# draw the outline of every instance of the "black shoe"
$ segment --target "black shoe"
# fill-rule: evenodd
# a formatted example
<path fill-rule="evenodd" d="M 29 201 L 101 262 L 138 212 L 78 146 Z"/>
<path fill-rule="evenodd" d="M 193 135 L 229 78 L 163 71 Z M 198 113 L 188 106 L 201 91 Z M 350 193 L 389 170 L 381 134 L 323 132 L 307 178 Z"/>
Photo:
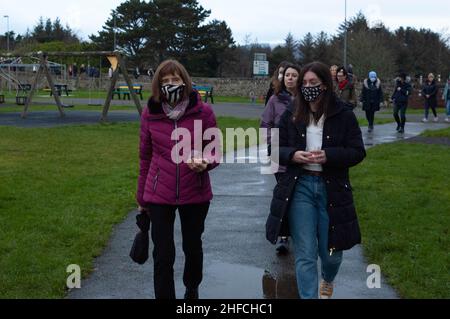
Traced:
<path fill-rule="evenodd" d="M 283 255 L 288 253 L 288 239 L 286 238 L 281 238 L 278 243 L 276 249 L 277 253 Z"/>
<path fill-rule="evenodd" d="M 400 132 L 401 128 L 401 127 L 399 124 L 396 129 L 397 132 Z"/>
<path fill-rule="evenodd" d="M 373 132 L 373 128 L 374 130 L 373 126 L 369 126 L 368 129 L 369 134 L 370 133 Z"/>
<path fill-rule="evenodd" d="M 405 133 L 405 132 L 404 128 L 400 128 L 400 130 L 398 132 L 401 134 Z"/>
<path fill-rule="evenodd" d="M 185 294 L 184 295 L 184 299 L 199 299 L 199 297 L 198 288 L 186 288 Z"/>

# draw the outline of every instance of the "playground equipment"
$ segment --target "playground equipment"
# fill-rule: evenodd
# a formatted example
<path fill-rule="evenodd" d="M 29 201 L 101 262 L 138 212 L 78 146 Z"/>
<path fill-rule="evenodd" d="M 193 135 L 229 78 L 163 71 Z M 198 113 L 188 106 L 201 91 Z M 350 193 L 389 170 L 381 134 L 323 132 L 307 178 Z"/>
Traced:
<path fill-rule="evenodd" d="M 142 107 L 133 87 L 132 83 L 127 70 L 125 58 L 120 52 L 101 51 L 89 52 L 53 52 L 45 53 L 43 52 L 31 53 L 20 56 L 25 57 L 37 58 L 40 62 L 34 70 L 36 74 L 34 78 L 27 96 L 26 97 L 22 114 L 22 118 L 26 118 L 28 109 L 31 103 L 39 81 L 42 76 L 46 78 L 61 117 L 65 116 L 63 109 L 64 106 L 56 88 L 54 80 L 50 70 L 51 66 L 48 60 L 49 57 L 106 57 L 111 64 L 113 71 L 106 99 L 103 105 L 103 109 L 101 119 L 102 121 L 106 120 L 115 86 L 120 74 L 121 73 L 128 87 L 133 100 L 140 115 L 142 112 Z M 10 57 L 10 55 L 0 55 L 0 57 Z"/>
<path fill-rule="evenodd" d="M 13 87 L 16 93 L 16 105 L 25 105 L 27 98 L 28 93 L 31 89 L 31 86 L 32 85 L 20 80 L 20 75 L 26 74 L 31 72 L 35 72 L 39 66 L 38 59 L 34 57 L 26 57 L 27 63 L 23 62 L 23 57 L 13 57 L 8 54 L 8 59 L 0 60 L 0 80 L 5 80 L 8 85 L 8 90 L 10 94 Z M 64 68 L 63 64 L 58 64 L 54 62 L 49 61 L 48 63 L 51 70 L 59 70 L 60 73 Z M 0 93 L 2 89 L 0 86 Z M 2 94 L 4 100 L 4 95 Z"/>

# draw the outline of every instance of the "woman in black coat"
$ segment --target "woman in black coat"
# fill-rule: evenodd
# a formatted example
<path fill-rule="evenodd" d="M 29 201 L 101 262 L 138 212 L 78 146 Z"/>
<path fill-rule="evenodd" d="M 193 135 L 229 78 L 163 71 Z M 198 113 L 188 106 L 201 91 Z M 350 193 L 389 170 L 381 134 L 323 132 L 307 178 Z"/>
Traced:
<path fill-rule="evenodd" d="M 362 102 L 362 109 L 365 111 L 368 122 L 368 133 L 372 132 L 374 128 L 374 120 L 375 112 L 379 111 L 381 106 L 383 103 L 383 94 L 381 86 L 381 82 L 376 73 L 377 72 L 371 71 L 368 78 L 364 80 L 363 85 L 360 101 Z"/>
<path fill-rule="evenodd" d="M 436 111 L 437 105 L 437 96 L 438 90 L 433 73 L 428 74 L 428 78 L 425 83 L 422 90 L 422 94 L 425 99 L 425 116 L 423 120 L 423 122 L 428 122 L 429 109 L 431 108 L 432 111 L 434 116 L 434 122 L 438 122 L 438 116 Z"/>
<path fill-rule="evenodd" d="M 322 280 L 320 286 L 320 298 L 330 298 L 333 291 L 333 282 L 342 261 L 342 252 L 360 243 L 361 237 L 354 204 L 348 170 L 363 160 L 366 155 L 361 132 L 356 117 L 349 106 L 334 96 L 331 75 L 327 66 L 319 62 L 313 62 L 303 68 L 299 78 L 299 94 L 294 102 L 283 115 L 279 123 L 279 150 L 280 164 L 287 166 L 287 171 L 275 187 L 271 207 L 271 212 L 266 224 L 266 235 L 268 240 L 275 244 L 278 235 L 289 233 L 292 239 L 296 261 L 296 271 L 299 294 L 302 299 L 315 298 L 319 296 L 318 285 L 317 256 L 320 256 L 322 264 Z M 272 147 L 277 147 L 273 142 Z"/>

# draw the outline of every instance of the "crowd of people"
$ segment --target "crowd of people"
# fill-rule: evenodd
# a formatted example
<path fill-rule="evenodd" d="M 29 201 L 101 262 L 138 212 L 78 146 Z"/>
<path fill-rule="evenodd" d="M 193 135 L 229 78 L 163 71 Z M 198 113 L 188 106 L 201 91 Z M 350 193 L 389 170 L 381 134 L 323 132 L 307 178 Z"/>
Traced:
<path fill-rule="evenodd" d="M 278 254 L 294 253 L 298 292 L 301 299 L 332 298 L 334 283 L 343 259 L 343 252 L 361 243 L 361 235 L 348 170 L 362 161 L 366 155 L 361 130 L 353 110 L 359 103 L 366 114 L 370 133 L 374 128 L 374 116 L 384 103 L 381 81 L 375 71 L 370 71 L 362 84 L 361 93 L 358 100 L 355 91 L 357 80 L 351 69 L 315 62 L 302 66 L 284 61 L 275 70 L 266 100 L 266 106 L 261 118 L 261 128 L 279 129 L 279 143 L 272 145 L 272 136 L 268 134 L 268 155 L 279 154 L 278 158 L 271 158 L 279 164 L 279 169 L 274 173 L 276 182 L 266 224 L 266 238 L 275 246 Z M 200 98 L 185 67 L 175 60 L 165 60 L 152 75 L 152 95 L 141 117 L 140 138 L 140 167 L 136 197 L 140 213 L 151 219 L 151 237 L 153 244 L 154 289 L 156 299 L 175 299 L 174 268 L 175 256 L 174 223 L 177 210 L 181 221 L 182 246 L 185 257 L 183 280 L 185 287 L 184 299 L 198 299 L 203 275 L 203 257 L 202 238 L 211 200 L 213 196 L 209 172 L 220 164 L 220 156 L 215 152 L 205 155 L 204 150 L 218 141 L 202 142 L 199 150 L 195 140 L 194 123 L 200 121 L 203 132 L 217 127 L 216 119 L 212 108 Z M 399 74 L 392 97 L 398 133 L 404 133 L 406 119 L 405 115 L 412 89 L 406 74 Z M 434 77 L 431 73 L 422 90 L 425 101 L 425 121 L 431 108 L 436 119 L 436 99 L 437 93 Z M 178 161 L 179 130 L 190 132 L 192 153 L 187 160 Z M 446 101 L 447 117 L 450 113 L 450 76 L 441 97 Z M 318 272 L 318 257 L 322 266 Z M 190 142 L 183 137 L 183 145 Z"/>

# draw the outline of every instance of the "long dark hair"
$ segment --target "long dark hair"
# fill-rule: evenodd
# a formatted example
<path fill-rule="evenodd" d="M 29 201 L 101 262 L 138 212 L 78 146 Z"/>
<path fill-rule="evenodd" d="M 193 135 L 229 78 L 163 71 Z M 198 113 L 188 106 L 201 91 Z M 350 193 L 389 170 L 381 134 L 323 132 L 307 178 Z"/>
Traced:
<path fill-rule="evenodd" d="M 327 116 L 328 109 L 331 104 L 336 102 L 333 92 L 333 83 L 331 73 L 328 66 L 320 62 L 313 62 L 304 66 L 301 70 L 298 83 L 298 94 L 294 101 L 295 109 L 294 122 L 309 125 L 312 118 L 317 123 L 323 115 Z M 317 112 L 313 113 L 310 108 L 309 103 L 305 99 L 301 91 L 305 74 L 310 71 L 313 72 L 322 81 L 322 85 L 326 86 L 326 90 L 321 94 L 318 100 L 319 106 Z"/>
<path fill-rule="evenodd" d="M 300 66 L 297 65 L 292 63 L 288 63 L 284 66 L 283 79 L 283 80 L 278 82 L 274 87 L 274 93 L 275 95 L 279 95 L 281 92 L 286 91 L 286 86 L 284 81 L 285 74 L 288 68 L 295 69 L 300 75 L 301 70 Z"/>
<path fill-rule="evenodd" d="M 271 84 L 274 89 L 279 83 L 278 77 L 280 68 L 285 68 L 286 65 L 291 64 L 290 62 L 286 61 L 282 61 L 275 70 L 271 79 Z"/>

